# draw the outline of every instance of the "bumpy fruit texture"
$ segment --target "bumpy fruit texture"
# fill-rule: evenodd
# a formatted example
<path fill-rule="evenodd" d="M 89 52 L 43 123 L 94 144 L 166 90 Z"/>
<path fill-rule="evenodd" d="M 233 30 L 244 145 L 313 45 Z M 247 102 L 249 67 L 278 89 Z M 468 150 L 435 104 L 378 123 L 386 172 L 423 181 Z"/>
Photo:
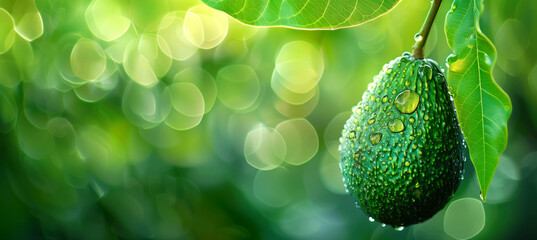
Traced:
<path fill-rule="evenodd" d="M 340 167 L 343 173 L 345 186 L 364 211 L 374 219 L 394 227 L 406 226 L 427 220 L 443 208 L 453 196 L 459 185 L 463 175 L 463 168 L 467 152 L 465 141 L 457 119 L 454 104 L 441 69 L 434 60 L 413 58 L 408 52 L 385 65 L 370 85 L 359 103 L 353 109 L 351 117 L 346 123 L 342 132 L 340 151 L 341 158 Z"/>

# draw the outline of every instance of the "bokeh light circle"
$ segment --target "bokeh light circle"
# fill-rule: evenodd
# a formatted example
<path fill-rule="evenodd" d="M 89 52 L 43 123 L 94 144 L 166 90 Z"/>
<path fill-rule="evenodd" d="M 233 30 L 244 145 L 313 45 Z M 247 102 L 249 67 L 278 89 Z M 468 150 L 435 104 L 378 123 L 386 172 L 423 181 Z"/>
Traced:
<path fill-rule="evenodd" d="M 150 87 L 154 85 L 159 81 L 150 63 L 139 51 L 138 44 L 140 43 L 134 39 L 127 47 L 124 57 L 123 64 L 125 71 L 130 78 L 139 84 L 145 86 Z"/>
<path fill-rule="evenodd" d="M 510 199 L 513 195 L 518 186 L 518 182 L 521 176 L 519 167 L 517 165 L 511 158 L 504 154 L 502 154 L 498 163 L 498 165 L 488 189 L 487 198 L 487 204 L 499 204 L 504 202 Z"/>
<path fill-rule="evenodd" d="M 219 70 L 216 80 L 217 88 L 218 91 L 217 96 L 220 101 L 229 108 L 237 110 L 245 110 L 252 106 L 259 96 L 260 92 L 260 82 L 256 73 L 249 65 L 229 65 Z"/>
<path fill-rule="evenodd" d="M 286 147 L 285 142 L 281 135 L 278 132 L 271 128 L 266 127 L 262 125 L 259 125 L 249 132 L 246 137 L 244 145 L 244 153 L 247 163 L 254 167 L 261 170 L 268 170 L 276 168 L 282 163 L 286 153 Z"/>
<path fill-rule="evenodd" d="M 215 47 L 221 43 L 226 37 L 228 30 L 228 18 L 226 14 L 215 10 L 203 4 L 190 8 L 185 16 L 183 28 L 187 39 L 194 45 L 203 49 L 210 49 Z"/>
<path fill-rule="evenodd" d="M 103 73 L 106 67 L 106 56 L 103 50 L 100 45 L 96 42 L 92 40 L 86 39 L 80 39 L 75 45 L 71 53 L 70 60 L 71 67 L 74 74 L 78 77 L 87 81 L 95 80 Z"/>
<path fill-rule="evenodd" d="M 202 94 L 199 90 L 194 84 L 186 82 L 179 83 L 175 83 L 169 87 L 172 94 L 172 104 L 175 109 L 179 112 L 187 116 L 192 117 L 199 116 L 204 114 L 205 106 Z"/>
<path fill-rule="evenodd" d="M 160 78 L 160 77 L 164 77 L 170 68 L 172 64 L 172 60 L 169 56 L 164 53 L 169 50 L 167 45 L 161 45 L 159 49 L 158 41 L 156 36 L 152 34 L 143 34 L 140 39 L 138 46 L 138 50 L 145 58 L 153 70 L 156 76 Z"/>
<path fill-rule="evenodd" d="M 280 77 L 273 78 L 273 81 L 280 81 L 280 84 L 290 91 L 300 94 L 308 93 L 309 92 L 316 87 L 323 74 L 324 69 L 324 65 L 322 57 L 318 49 L 308 42 L 302 41 L 294 41 L 286 44 L 281 48 L 277 57 L 275 70 Z M 275 91 L 282 91 L 278 87 Z"/>
<path fill-rule="evenodd" d="M 208 113 L 212 108 L 215 102 L 217 93 L 217 89 L 215 81 L 213 76 L 205 70 L 201 68 L 197 67 L 190 67 L 185 69 L 184 69 L 175 75 L 174 79 L 174 83 L 184 82 L 188 82 L 194 84 L 202 93 L 205 105 L 205 113 Z"/>
<path fill-rule="evenodd" d="M 171 108 L 171 97 L 168 88 L 163 84 L 157 84 L 151 88 L 147 88 L 135 83 L 130 83 L 127 87 L 124 93 L 123 92 L 122 106 L 123 113 L 128 120 L 133 124 L 142 128 L 151 128 L 156 126 L 165 120 L 169 113 Z"/>
<path fill-rule="evenodd" d="M 188 59 L 194 55 L 198 49 L 198 48 L 193 45 L 186 37 L 183 30 L 183 26 L 186 12 L 182 11 L 175 11 L 177 12 L 172 12 L 164 16 L 161 21 L 159 27 L 157 38 L 160 47 L 163 52 L 170 57 L 176 60 L 184 60 Z"/>
<path fill-rule="evenodd" d="M 300 165 L 305 163 L 315 156 L 318 150 L 319 142 L 317 133 L 314 127 L 305 119 L 291 119 L 280 123 L 275 128 L 283 138 L 286 144 L 287 152 L 283 161 L 293 165 Z"/>
<path fill-rule="evenodd" d="M 480 200 L 472 198 L 463 198 L 454 201 L 448 206 L 444 218 L 444 229 L 447 234 L 457 239 L 469 239 L 481 232 L 485 225 L 485 213 L 482 202 Z"/>
<path fill-rule="evenodd" d="M 113 0 L 93 0 L 86 10 L 85 15 L 86 22 L 89 28 L 94 35 L 99 38 L 106 41 L 111 41 L 116 39 L 123 35 L 128 29 L 131 23 L 129 19 L 125 17 L 123 11 L 124 7 L 119 1 Z"/>
<path fill-rule="evenodd" d="M 0 24 L 0 54 L 2 54 L 6 52 L 10 49 L 14 42 L 16 33 L 14 29 L 13 20 L 10 14 L 4 8 L 0 8 L 0 22 L 3 24 Z"/>
<path fill-rule="evenodd" d="M 172 109 L 166 120 L 167 125 L 177 130 L 185 130 L 190 129 L 198 125 L 201 121 L 203 117 L 205 109 L 205 105 L 202 93 L 200 91 L 194 84 L 186 82 L 181 82 L 179 83 L 175 83 L 169 86 L 168 89 L 170 93 L 173 108 Z"/>
<path fill-rule="evenodd" d="M 326 126 L 323 136 L 324 136 L 324 142 L 327 150 L 334 158 L 339 159 L 340 155 L 338 148 L 340 144 L 339 139 L 341 137 L 341 133 L 344 125 L 351 114 L 350 110 L 336 114 L 330 121 Z"/>
<path fill-rule="evenodd" d="M 14 2 L 13 7 L 11 12 L 13 19 L 15 23 L 15 29 L 18 34 L 23 38 L 28 41 L 32 41 L 40 37 L 44 33 L 43 21 L 34 1 L 35 0 L 18 0 Z"/>
<path fill-rule="evenodd" d="M 264 204 L 271 207 L 281 207 L 285 206 L 291 202 L 296 197 L 296 193 L 293 193 L 294 185 L 290 182 L 293 182 L 292 173 L 284 167 L 279 167 L 269 171 L 258 171 L 254 179 L 253 186 L 253 191 L 256 198 Z"/>
<path fill-rule="evenodd" d="M 334 157 L 329 153 L 325 153 L 322 159 L 321 164 L 319 167 L 319 173 L 324 187 L 331 192 L 337 194 L 346 194 L 346 188 L 345 188 L 342 180 L 343 176 L 339 167 L 339 159 Z"/>

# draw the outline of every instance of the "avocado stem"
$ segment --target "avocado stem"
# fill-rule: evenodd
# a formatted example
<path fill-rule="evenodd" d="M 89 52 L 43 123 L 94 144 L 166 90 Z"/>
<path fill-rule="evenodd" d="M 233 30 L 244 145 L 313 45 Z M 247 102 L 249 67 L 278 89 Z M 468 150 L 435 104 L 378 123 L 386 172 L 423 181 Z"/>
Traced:
<path fill-rule="evenodd" d="M 417 58 L 419 59 L 423 59 L 424 57 L 424 47 L 434 21 L 439 9 L 442 2 L 442 0 L 432 0 L 432 5 L 422 26 L 419 32 L 414 37 L 416 41 L 412 48 L 413 48 L 413 52 L 412 55 Z"/>

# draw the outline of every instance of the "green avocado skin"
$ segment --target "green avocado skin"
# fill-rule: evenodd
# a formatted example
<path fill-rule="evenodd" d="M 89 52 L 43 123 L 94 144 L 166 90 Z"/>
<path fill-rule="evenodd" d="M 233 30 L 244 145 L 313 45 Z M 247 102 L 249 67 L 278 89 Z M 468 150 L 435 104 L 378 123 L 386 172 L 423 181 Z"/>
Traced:
<path fill-rule="evenodd" d="M 403 227 L 425 221 L 441 210 L 454 195 L 462 179 L 467 152 L 465 140 L 459 125 L 453 101 L 447 85 L 445 77 L 437 63 L 428 59 L 417 59 L 406 53 L 384 66 L 363 95 L 362 100 L 353 108 L 351 116 L 344 126 L 340 140 L 340 165 L 345 186 L 361 208 L 375 220 L 396 227 Z"/>

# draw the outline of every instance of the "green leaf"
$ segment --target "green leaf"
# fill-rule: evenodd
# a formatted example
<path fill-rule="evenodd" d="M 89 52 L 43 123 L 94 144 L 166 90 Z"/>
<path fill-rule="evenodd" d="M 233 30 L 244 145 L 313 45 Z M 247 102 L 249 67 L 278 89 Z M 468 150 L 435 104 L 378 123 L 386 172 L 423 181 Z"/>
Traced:
<path fill-rule="evenodd" d="M 499 161 L 499 157 L 506 147 L 507 141 L 507 122 L 511 112 L 511 103 L 507 94 L 497 85 L 492 76 L 492 71 L 496 58 L 496 51 L 494 46 L 481 31 L 479 25 L 479 20 L 483 7 L 482 0 L 455 0 L 450 11 L 447 13 L 445 29 L 448 42 L 454 53 L 448 59 L 449 68 L 448 77 L 448 84 L 452 90 L 460 123 L 468 144 L 471 159 L 477 173 L 483 200 L 485 200 L 487 191 Z"/>
<path fill-rule="evenodd" d="M 201 0 L 211 7 L 225 12 L 240 21 L 247 24 L 261 26 L 283 26 L 295 28 L 310 29 L 335 29 L 359 25 L 372 20 L 386 13 L 395 7 L 402 0 Z"/>

